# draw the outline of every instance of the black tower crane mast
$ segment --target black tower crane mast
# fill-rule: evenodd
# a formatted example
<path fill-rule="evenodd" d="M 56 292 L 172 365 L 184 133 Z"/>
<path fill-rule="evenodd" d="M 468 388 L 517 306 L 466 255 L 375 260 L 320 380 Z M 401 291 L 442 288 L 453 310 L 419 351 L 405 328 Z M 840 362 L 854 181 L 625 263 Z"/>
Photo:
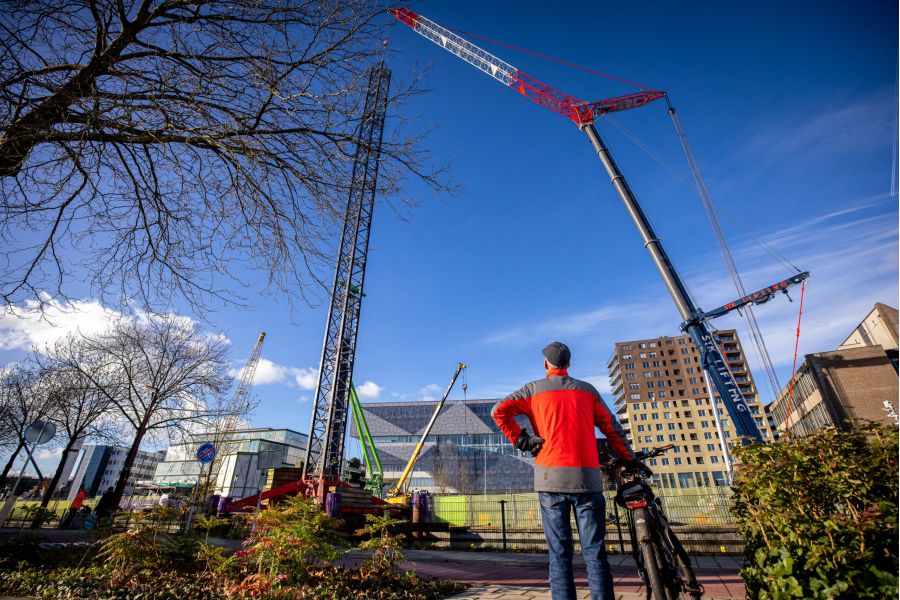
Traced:
<path fill-rule="evenodd" d="M 341 472 L 353 369 L 355 355 L 367 255 L 391 73 L 382 62 L 370 69 L 363 114 L 357 133 L 357 147 L 351 177 L 350 188 L 332 291 L 307 448 L 303 469 L 304 477 L 338 478 Z"/>

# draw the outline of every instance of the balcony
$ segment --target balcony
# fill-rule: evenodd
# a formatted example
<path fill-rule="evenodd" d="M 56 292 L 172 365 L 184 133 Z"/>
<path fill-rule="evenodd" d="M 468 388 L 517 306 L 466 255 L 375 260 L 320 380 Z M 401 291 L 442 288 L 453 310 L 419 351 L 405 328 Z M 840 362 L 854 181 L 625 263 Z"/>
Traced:
<path fill-rule="evenodd" d="M 618 357 L 617 352 L 613 352 L 613 353 L 608 360 L 607 359 L 606 365 L 608 369 L 612 369 L 612 364 L 617 363 Z"/>

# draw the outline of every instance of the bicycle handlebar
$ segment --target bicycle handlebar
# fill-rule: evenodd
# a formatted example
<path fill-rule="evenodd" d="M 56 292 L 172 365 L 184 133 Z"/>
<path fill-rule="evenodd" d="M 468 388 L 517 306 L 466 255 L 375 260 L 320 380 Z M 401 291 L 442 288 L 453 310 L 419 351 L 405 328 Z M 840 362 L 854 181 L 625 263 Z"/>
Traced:
<path fill-rule="evenodd" d="M 644 461 L 662 454 L 671 449 L 674 448 L 674 444 L 668 444 L 666 445 L 635 453 L 635 460 L 640 461 Z M 624 466 L 627 461 L 618 458 L 614 458 L 611 462 L 603 466 L 614 467 Z"/>

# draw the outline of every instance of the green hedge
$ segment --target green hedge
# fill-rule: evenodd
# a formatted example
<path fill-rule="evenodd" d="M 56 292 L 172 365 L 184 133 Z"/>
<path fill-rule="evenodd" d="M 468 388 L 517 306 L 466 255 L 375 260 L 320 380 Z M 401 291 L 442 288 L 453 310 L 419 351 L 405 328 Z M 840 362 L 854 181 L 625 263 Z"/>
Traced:
<path fill-rule="evenodd" d="M 879 425 L 870 425 L 847 432 L 825 430 L 772 445 L 753 445 L 736 450 L 737 467 L 735 471 L 733 512 L 746 539 L 746 561 L 742 572 L 749 598 L 772 599 L 897 598 L 898 579 L 898 431 Z"/>

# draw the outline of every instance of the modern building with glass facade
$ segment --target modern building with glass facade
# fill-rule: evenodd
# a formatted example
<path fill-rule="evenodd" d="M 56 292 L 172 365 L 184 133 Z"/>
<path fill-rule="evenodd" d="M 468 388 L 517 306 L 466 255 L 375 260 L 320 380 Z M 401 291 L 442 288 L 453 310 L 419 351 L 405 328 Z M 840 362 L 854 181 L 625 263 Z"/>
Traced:
<path fill-rule="evenodd" d="M 236 431 L 228 435 L 218 449 L 219 454 L 216 458 L 216 479 L 211 493 L 234 498 L 241 498 L 256 494 L 263 488 L 268 469 L 301 466 L 308 439 L 307 435 L 289 429 L 251 428 Z M 162 462 L 157 466 L 153 479 L 154 485 L 196 484 L 200 475 L 201 464 L 196 457 L 197 449 L 203 444 L 211 441 L 212 435 L 205 433 L 195 435 L 187 441 L 169 447 Z M 210 467 L 203 466 L 204 471 Z"/>
<path fill-rule="evenodd" d="M 73 500 L 80 490 L 84 489 L 90 497 L 102 494 L 109 489 L 115 487 L 127 456 L 128 448 L 104 445 L 85 445 L 79 452 L 72 469 L 74 474 L 69 486 L 69 499 Z M 124 492 L 125 496 L 132 494 L 136 483 L 147 481 L 151 479 L 157 466 L 163 457 L 164 451 L 149 452 L 139 451 L 132 465 L 131 472 Z"/>
<path fill-rule="evenodd" d="M 412 474 L 410 489 L 426 490 L 435 493 L 467 493 L 525 492 L 533 490 L 533 458 L 528 454 L 517 451 L 502 434 L 491 417 L 491 410 L 498 400 L 448 400 L 438 418 Z M 398 480 L 438 403 L 432 401 L 363 403 L 362 409 L 382 463 L 386 483 L 390 486 Z M 355 423 L 350 425 L 351 436 L 356 437 Z M 518 417 L 520 424 L 526 426 L 527 417 Z"/>
<path fill-rule="evenodd" d="M 670 444 L 676 445 L 667 454 L 649 461 L 655 483 L 664 488 L 678 488 L 724 486 L 727 480 L 727 472 L 717 430 L 716 420 L 717 412 L 726 445 L 731 449 L 737 442 L 735 429 L 717 393 L 713 406 L 700 362 L 699 353 L 688 335 L 618 342 L 607 364 L 617 415 L 635 451 Z M 715 335 L 727 362 L 765 439 L 773 440 L 773 432 L 762 404 L 736 330 L 720 330 Z"/>

